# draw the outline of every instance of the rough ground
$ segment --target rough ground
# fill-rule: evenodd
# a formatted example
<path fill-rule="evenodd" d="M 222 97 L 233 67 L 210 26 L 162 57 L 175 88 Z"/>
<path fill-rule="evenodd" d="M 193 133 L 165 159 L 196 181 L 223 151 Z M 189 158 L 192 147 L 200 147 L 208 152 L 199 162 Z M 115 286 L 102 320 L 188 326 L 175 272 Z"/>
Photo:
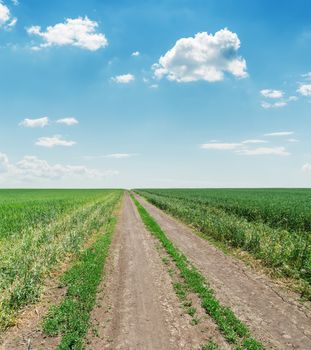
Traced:
<path fill-rule="evenodd" d="M 282 290 L 268 278 L 255 272 L 236 259 L 226 255 L 198 236 L 189 228 L 166 214 L 137 195 L 137 198 L 165 231 L 167 235 L 173 242 L 207 278 L 217 297 L 225 305 L 231 307 L 238 317 L 248 325 L 255 337 L 263 342 L 267 349 L 299 349 L 304 350 L 311 349 L 311 315 L 309 310 L 295 300 L 294 296 Z"/>
<path fill-rule="evenodd" d="M 182 312 L 179 301 L 174 291 L 170 277 L 156 249 L 156 243 L 153 237 L 146 230 L 133 203 L 126 194 L 116 230 L 104 279 L 97 300 L 98 305 L 94 308 L 92 316 L 93 326 L 93 331 L 89 332 L 87 349 L 93 350 L 100 349 L 166 350 L 173 349 L 200 349 L 202 344 L 212 335 L 216 340 L 219 336 L 216 329 L 206 327 L 205 334 L 195 326 L 190 325 L 189 319 Z M 229 348 L 224 344 L 223 349 Z"/>

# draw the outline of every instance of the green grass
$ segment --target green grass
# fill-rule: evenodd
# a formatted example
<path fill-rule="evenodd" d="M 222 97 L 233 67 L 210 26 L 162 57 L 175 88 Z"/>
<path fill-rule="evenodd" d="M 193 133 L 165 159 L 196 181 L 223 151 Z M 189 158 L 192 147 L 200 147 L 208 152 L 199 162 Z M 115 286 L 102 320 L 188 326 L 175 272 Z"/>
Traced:
<path fill-rule="evenodd" d="M 311 248 L 310 233 L 302 231 L 292 232 L 284 229 L 282 223 L 277 229 L 276 224 L 281 214 L 276 214 L 276 219 L 274 225 L 269 224 L 269 221 L 277 211 L 277 203 L 279 203 L 279 209 L 283 216 L 289 206 L 289 203 L 282 207 L 282 196 L 272 190 L 272 193 L 276 193 L 277 197 L 274 201 L 274 209 L 269 220 L 257 219 L 250 219 L 245 216 L 236 214 L 237 210 L 225 210 L 218 205 L 229 196 L 231 203 L 232 197 L 236 194 L 234 205 L 238 208 L 241 200 L 241 211 L 246 210 L 248 202 L 252 211 L 256 207 L 259 214 L 271 196 L 264 200 L 265 195 L 269 194 L 269 190 L 258 190 L 261 196 L 257 195 L 255 190 L 219 190 L 141 190 L 137 192 L 153 204 L 185 222 L 208 236 L 231 247 L 238 248 L 248 252 L 266 266 L 272 269 L 277 277 L 289 277 L 297 281 L 300 286 L 300 290 L 304 297 L 310 298 L 311 264 Z M 293 194 L 297 193 L 303 197 L 304 191 L 293 190 Z M 302 201 L 304 207 L 308 201 L 308 191 L 304 200 Z M 254 202 L 250 200 L 252 193 L 255 197 Z M 295 197 L 296 208 L 299 197 Z M 305 209 L 300 215 L 306 214 Z M 267 205 L 268 211 L 272 208 Z M 291 216 L 286 220 L 290 222 Z M 211 199 L 208 197 L 211 192 Z"/>
<path fill-rule="evenodd" d="M 6 223 L 7 228 L 0 237 L 0 331 L 14 324 L 18 311 L 27 305 L 37 301 L 41 294 L 45 279 L 66 258 L 79 253 L 90 236 L 107 222 L 111 216 L 113 209 L 120 199 L 123 191 L 115 190 L 33 190 L 0 191 L 0 214 Z M 17 219 L 20 226 L 14 226 L 11 230 L 9 223 Z M 16 205 L 17 211 L 13 211 Z"/>
<path fill-rule="evenodd" d="M 84 349 L 84 338 L 89 327 L 89 321 L 90 313 L 95 304 L 97 288 L 101 280 L 106 257 L 107 257 L 116 220 L 113 217 L 109 222 L 105 230 L 105 234 L 99 234 L 94 244 L 88 249 L 83 252 L 74 266 L 65 273 L 61 278 L 61 282 L 63 286 L 67 287 L 67 293 L 60 305 L 52 306 L 44 320 L 43 327 L 44 332 L 49 336 L 61 335 L 62 338 L 57 350 L 80 349 Z"/>
<path fill-rule="evenodd" d="M 132 196 L 132 198 L 147 229 L 161 242 L 166 251 L 173 260 L 180 272 L 181 276 L 184 280 L 187 288 L 198 295 L 201 301 L 202 306 L 215 322 L 217 324 L 220 331 L 228 342 L 234 344 L 236 350 L 240 349 L 257 350 L 263 349 L 262 344 L 254 339 L 251 335 L 249 330 L 245 324 L 238 319 L 230 309 L 221 305 L 214 295 L 213 290 L 209 287 L 207 282 L 198 270 L 189 263 L 187 259 L 173 244 L 167 237 L 165 233 L 139 202 Z M 180 298 L 182 298 L 185 292 L 182 285 L 174 285 L 176 293 L 180 293 Z"/>

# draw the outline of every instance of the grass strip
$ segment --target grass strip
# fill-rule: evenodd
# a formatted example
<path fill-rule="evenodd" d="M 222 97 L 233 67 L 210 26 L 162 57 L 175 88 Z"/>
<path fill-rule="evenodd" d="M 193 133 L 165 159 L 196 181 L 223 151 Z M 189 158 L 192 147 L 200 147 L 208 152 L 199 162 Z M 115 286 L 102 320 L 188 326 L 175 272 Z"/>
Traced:
<path fill-rule="evenodd" d="M 208 286 L 204 277 L 195 267 L 190 264 L 185 255 L 180 252 L 167 237 L 163 230 L 140 203 L 132 195 L 131 197 L 137 208 L 143 222 L 148 230 L 160 241 L 167 252 L 172 258 L 179 270 L 188 288 L 198 295 L 202 302 L 202 306 L 215 322 L 218 326 L 220 331 L 228 342 L 236 345 L 235 350 L 263 350 L 263 345 L 252 337 L 249 330 L 246 325 L 239 320 L 230 309 L 221 305 L 219 301 L 215 298 L 213 290 Z"/>
<path fill-rule="evenodd" d="M 43 325 L 43 331 L 49 336 L 63 335 L 57 350 L 64 350 L 72 349 L 79 350 L 84 349 L 84 338 L 88 330 L 90 314 L 95 304 L 96 300 L 97 288 L 101 280 L 104 266 L 109 250 L 116 221 L 116 217 L 111 217 L 108 222 L 105 228 L 105 235 L 101 232 L 91 247 L 82 252 L 77 262 L 66 272 L 62 275 L 61 280 L 62 285 L 67 287 L 67 292 L 65 297 L 61 304 L 52 306 L 44 320 Z"/>

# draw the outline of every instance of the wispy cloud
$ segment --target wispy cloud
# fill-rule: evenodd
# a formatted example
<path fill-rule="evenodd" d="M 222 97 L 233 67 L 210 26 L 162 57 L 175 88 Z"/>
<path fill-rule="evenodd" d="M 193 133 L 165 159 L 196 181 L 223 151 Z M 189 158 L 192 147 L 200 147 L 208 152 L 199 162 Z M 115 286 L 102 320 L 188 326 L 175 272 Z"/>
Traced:
<path fill-rule="evenodd" d="M 53 26 L 47 27 L 46 31 L 42 31 L 40 26 L 32 26 L 27 29 L 28 34 L 37 36 L 43 39 L 44 42 L 38 46 L 35 46 L 34 49 L 41 49 L 53 46 L 73 46 L 92 51 L 95 51 L 108 45 L 108 41 L 105 35 L 102 33 L 97 32 L 98 23 L 89 19 L 88 17 L 83 18 L 79 17 L 74 19 L 71 18 L 67 18 L 64 23 L 58 23 Z"/>
<path fill-rule="evenodd" d="M 9 8 L 1 1 L 0 2 L 0 28 L 4 28 L 4 29 L 8 30 L 13 27 L 14 27 L 17 22 L 17 18 L 13 17 L 11 13 Z"/>
<path fill-rule="evenodd" d="M 69 126 L 75 125 L 79 123 L 77 119 L 72 117 L 69 117 L 67 118 L 58 119 L 55 123 L 62 124 Z"/>
<path fill-rule="evenodd" d="M 49 123 L 49 118 L 47 117 L 41 117 L 43 118 L 31 119 L 27 118 L 23 120 L 23 121 L 19 123 L 20 126 L 29 127 L 27 128 L 43 127 L 47 126 Z"/>
<path fill-rule="evenodd" d="M 83 158 L 88 160 L 95 159 L 102 159 L 106 158 L 117 159 L 124 159 L 139 155 L 136 153 L 111 153 L 113 154 L 99 155 L 83 156 Z"/>
<path fill-rule="evenodd" d="M 251 139 L 243 141 L 242 140 L 242 144 L 255 144 L 268 143 L 268 141 L 267 140 L 255 139 Z"/>
<path fill-rule="evenodd" d="M 135 76 L 133 74 L 127 73 L 129 74 L 118 75 L 112 78 L 113 81 L 120 84 L 127 84 L 134 81 L 135 80 Z"/>
<path fill-rule="evenodd" d="M 41 137 L 37 140 L 35 144 L 38 146 L 46 147 L 48 148 L 52 148 L 56 146 L 61 146 L 70 147 L 76 144 L 76 142 L 75 141 L 71 141 L 65 140 L 59 135 L 55 135 L 51 137 Z"/>
<path fill-rule="evenodd" d="M 201 147 L 201 149 L 214 150 L 234 150 L 240 147 L 241 147 L 241 143 L 224 143 L 212 142 L 210 143 L 203 144 L 199 147 Z"/>
<path fill-rule="evenodd" d="M 287 156 L 291 154 L 287 151 L 285 147 L 257 147 L 259 148 L 251 149 L 242 149 L 235 152 L 241 155 L 251 156 L 264 155 L 270 155 L 283 156 Z"/>
<path fill-rule="evenodd" d="M 280 131 L 276 132 L 268 133 L 264 134 L 264 136 L 273 137 L 275 136 L 276 137 L 288 136 L 294 134 L 294 132 L 292 131 Z"/>

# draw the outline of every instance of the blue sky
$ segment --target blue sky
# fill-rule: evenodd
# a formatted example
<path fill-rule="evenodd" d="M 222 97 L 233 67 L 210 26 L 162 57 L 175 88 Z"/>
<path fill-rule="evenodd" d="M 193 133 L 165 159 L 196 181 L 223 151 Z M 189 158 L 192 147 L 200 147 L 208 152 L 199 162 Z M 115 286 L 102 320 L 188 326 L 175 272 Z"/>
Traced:
<path fill-rule="evenodd" d="M 307 187 L 311 186 L 311 40 L 310 1 L 304 0 L 275 2 L 263 0 L 246 1 L 240 0 L 187 1 L 183 0 L 149 1 L 66 1 L 2 0 L 0 7 L 0 187 Z"/>

